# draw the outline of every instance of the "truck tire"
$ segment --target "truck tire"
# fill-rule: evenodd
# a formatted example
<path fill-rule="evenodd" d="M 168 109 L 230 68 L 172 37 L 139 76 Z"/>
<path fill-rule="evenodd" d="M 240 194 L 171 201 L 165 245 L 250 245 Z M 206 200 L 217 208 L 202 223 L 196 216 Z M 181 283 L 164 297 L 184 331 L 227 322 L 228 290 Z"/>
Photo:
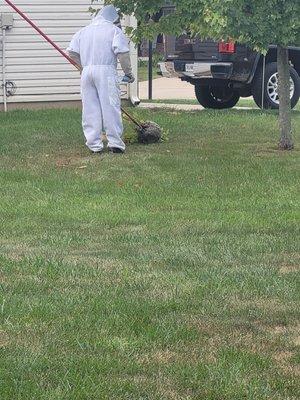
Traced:
<path fill-rule="evenodd" d="M 279 109 L 278 84 L 278 72 L 277 63 L 273 62 L 266 65 L 265 75 L 264 94 L 264 103 L 262 107 L 262 95 L 263 75 L 263 71 L 261 70 L 258 71 L 253 83 L 252 92 L 254 100 L 258 107 L 262 108 L 267 109 Z M 294 108 L 299 101 L 300 93 L 300 78 L 296 70 L 292 67 L 290 68 L 291 78 L 291 107 Z"/>
<path fill-rule="evenodd" d="M 195 87 L 195 91 L 196 97 L 198 101 L 204 108 L 219 109 L 226 109 L 234 107 L 238 102 L 240 98 L 240 95 L 232 89 L 224 87 L 203 86 L 196 83 Z"/>

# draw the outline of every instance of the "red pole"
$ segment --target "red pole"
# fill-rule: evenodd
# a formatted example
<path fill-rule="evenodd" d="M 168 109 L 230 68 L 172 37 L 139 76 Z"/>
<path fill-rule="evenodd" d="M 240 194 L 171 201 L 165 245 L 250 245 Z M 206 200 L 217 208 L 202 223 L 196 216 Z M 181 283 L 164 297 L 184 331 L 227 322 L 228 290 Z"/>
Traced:
<path fill-rule="evenodd" d="M 4 0 L 7 4 L 13 8 L 17 13 L 35 29 L 44 39 L 48 42 L 64 57 L 73 65 L 79 70 L 81 70 L 80 66 L 78 66 L 74 60 L 73 60 L 62 50 L 35 24 L 17 7 L 9 0 Z"/>

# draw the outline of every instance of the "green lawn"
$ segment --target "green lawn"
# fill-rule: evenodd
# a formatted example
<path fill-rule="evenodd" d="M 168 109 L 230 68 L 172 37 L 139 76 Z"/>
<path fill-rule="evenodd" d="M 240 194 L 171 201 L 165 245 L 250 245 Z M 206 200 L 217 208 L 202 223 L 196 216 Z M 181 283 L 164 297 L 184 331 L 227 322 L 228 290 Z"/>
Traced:
<path fill-rule="evenodd" d="M 139 78 L 139 82 L 149 81 L 148 80 L 148 67 L 144 66 L 140 66 L 138 70 Z M 153 79 L 157 79 L 161 77 L 157 72 L 157 68 L 153 68 Z"/>
<path fill-rule="evenodd" d="M 297 146 L 293 152 L 277 152 L 278 131 L 276 114 L 257 110 L 189 113 L 136 110 L 141 118 L 155 120 L 169 131 L 169 142 L 151 146 L 130 145 L 125 156 L 91 156 L 83 146 L 79 110 L 52 110 L 48 111 L 18 111 L 0 115 L 0 176 L 1 194 L 0 217 L 0 322 L 0 400 L 203 400 L 299 400 L 299 344 L 299 205 L 300 111 L 293 112 Z"/>
<path fill-rule="evenodd" d="M 139 82 L 141 82 L 148 81 L 149 73 L 149 71 L 148 62 L 144 61 L 140 61 L 139 63 L 138 70 L 138 78 Z M 154 60 L 152 72 L 153 76 L 153 79 L 156 79 L 161 77 L 162 76 L 158 75 L 159 68 L 157 66 L 157 60 Z"/>

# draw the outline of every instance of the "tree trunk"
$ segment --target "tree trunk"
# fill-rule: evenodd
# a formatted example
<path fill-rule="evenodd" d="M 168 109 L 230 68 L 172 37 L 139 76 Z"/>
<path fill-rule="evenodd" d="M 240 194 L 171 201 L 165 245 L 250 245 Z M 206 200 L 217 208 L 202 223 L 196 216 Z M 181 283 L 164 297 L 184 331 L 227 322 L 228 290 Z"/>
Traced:
<path fill-rule="evenodd" d="M 292 125 L 291 110 L 290 87 L 290 69 L 288 53 L 288 49 L 281 46 L 278 46 L 277 54 L 278 58 L 277 60 L 278 66 L 279 82 L 279 86 L 278 90 L 280 103 L 279 108 L 279 123 L 281 134 L 279 145 L 279 148 L 283 150 L 292 150 L 294 146 L 292 136 Z"/>

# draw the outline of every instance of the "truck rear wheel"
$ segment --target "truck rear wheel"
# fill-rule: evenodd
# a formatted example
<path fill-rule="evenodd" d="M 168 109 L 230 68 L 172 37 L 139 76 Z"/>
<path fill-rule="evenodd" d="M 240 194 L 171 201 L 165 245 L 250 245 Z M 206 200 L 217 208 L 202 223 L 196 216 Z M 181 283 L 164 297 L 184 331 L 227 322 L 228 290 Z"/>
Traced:
<path fill-rule="evenodd" d="M 196 97 L 199 102 L 204 108 L 219 109 L 226 109 L 234 107 L 238 102 L 241 96 L 237 92 L 232 89 L 225 87 L 204 86 L 197 84 L 195 86 L 195 91 Z"/>
<path fill-rule="evenodd" d="M 266 65 L 265 75 L 264 90 L 264 103 L 262 107 L 262 94 L 263 78 L 263 74 L 262 70 L 259 71 L 254 81 L 252 91 L 254 100 L 258 107 L 262 108 L 267 109 L 279 109 L 278 81 L 278 70 L 277 63 L 273 62 Z M 295 69 L 291 67 L 290 69 L 291 77 L 291 85 L 290 89 L 291 97 L 291 105 L 293 109 L 299 101 L 300 93 L 300 78 Z"/>

